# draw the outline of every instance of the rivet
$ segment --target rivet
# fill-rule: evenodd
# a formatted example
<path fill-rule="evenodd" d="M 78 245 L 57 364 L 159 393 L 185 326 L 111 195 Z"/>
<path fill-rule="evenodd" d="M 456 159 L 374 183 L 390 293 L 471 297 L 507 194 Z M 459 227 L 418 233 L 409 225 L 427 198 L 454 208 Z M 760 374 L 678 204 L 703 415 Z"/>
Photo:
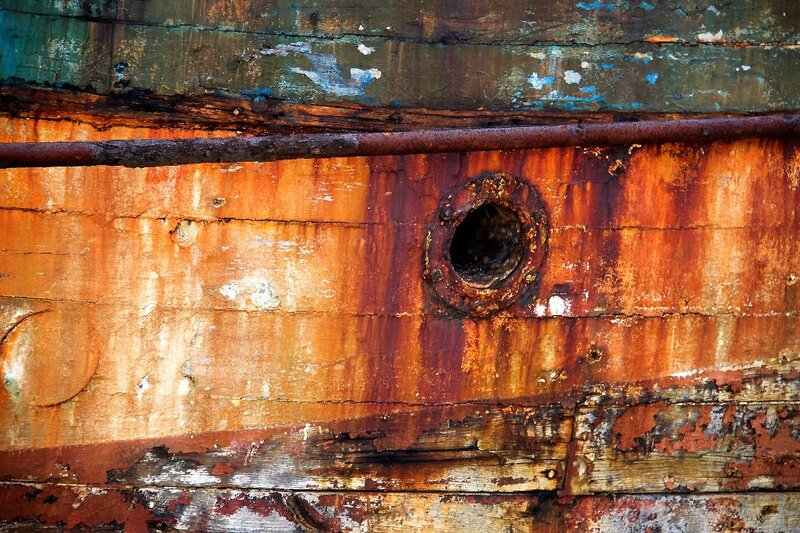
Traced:
<path fill-rule="evenodd" d="M 436 269 L 431 272 L 430 277 L 433 282 L 439 282 L 443 279 L 443 275 L 440 269 Z"/>
<path fill-rule="evenodd" d="M 440 218 L 445 221 L 449 220 L 452 218 L 453 212 L 452 207 L 448 205 L 443 208 L 440 213 Z"/>
<path fill-rule="evenodd" d="M 537 273 L 534 271 L 529 271 L 524 275 L 523 280 L 526 284 L 530 284 L 534 282 L 537 278 Z"/>
<path fill-rule="evenodd" d="M 786 285 L 791 286 L 797 283 L 799 277 L 795 274 L 789 274 L 786 279 Z"/>

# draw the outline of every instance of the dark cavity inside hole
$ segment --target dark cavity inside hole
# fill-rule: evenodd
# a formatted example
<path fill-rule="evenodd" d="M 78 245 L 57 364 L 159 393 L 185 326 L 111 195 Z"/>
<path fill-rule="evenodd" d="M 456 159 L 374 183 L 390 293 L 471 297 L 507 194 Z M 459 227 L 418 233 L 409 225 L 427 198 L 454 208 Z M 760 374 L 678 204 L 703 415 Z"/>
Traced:
<path fill-rule="evenodd" d="M 521 221 L 513 210 L 495 203 L 486 203 L 469 212 L 456 228 L 452 238 L 449 251 L 452 264 L 456 272 L 468 283 L 479 286 L 487 287 L 508 277 L 520 263 L 525 247 Z"/>

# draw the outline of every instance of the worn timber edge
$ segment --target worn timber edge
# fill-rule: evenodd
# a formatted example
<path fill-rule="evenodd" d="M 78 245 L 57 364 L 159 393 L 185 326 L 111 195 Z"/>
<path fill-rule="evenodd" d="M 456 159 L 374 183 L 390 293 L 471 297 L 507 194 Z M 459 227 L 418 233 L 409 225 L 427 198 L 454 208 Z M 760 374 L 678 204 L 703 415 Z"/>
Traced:
<path fill-rule="evenodd" d="M 747 366 L 701 371 L 689 377 L 676 376 L 655 381 L 618 384 L 598 383 L 563 394 L 511 399 L 389 407 L 380 415 L 311 422 L 304 425 L 235 430 L 45 448 L 0 450 L 0 482 L 45 482 L 102 486 L 160 486 L 287 490 L 507 492 L 554 491 L 565 496 L 617 493 L 705 493 L 800 489 L 800 357 L 781 356 L 776 359 Z"/>
<path fill-rule="evenodd" d="M 101 132 L 115 127 L 138 128 L 175 128 L 242 133 L 248 135 L 268 135 L 298 133 L 373 132 L 408 131 L 435 129 L 502 127 L 652 120 L 752 117 L 755 113 L 678 113 L 636 111 L 572 112 L 519 110 L 429 109 L 423 107 L 379 106 L 347 102 L 311 105 L 284 101 L 276 98 L 250 98 L 228 93 L 219 93 L 190 96 L 178 95 L 160 95 L 145 91 L 134 91 L 124 94 L 98 94 L 64 86 L 53 87 L 19 82 L 0 86 L 0 116 L 29 119 L 70 121 L 88 124 Z"/>
<path fill-rule="evenodd" d="M 800 463 L 800 358 L 783 356 L 766 362 L 646 382 L 611 385 L 599 383 L 561 398 L 537 398 L 421 407 L 417 410 L 293 427 L 245 430 L 42 449 L 0 451 L 0 525 L 41 528 L 59 524 L 66 527 L 140 525 L 167 529 L 232 530 L 298 525 L 308 530 L 355 530 L 362 526 L 421 528 L 430 524 L 444 529 L 493 530 L 514 525 L 514 530 L 639 530 L 657 523 L 667 530 L 680 526 L 691 531 L 731 530 L 744 525 L 767 531 L 796 530 Z M 413 523 L 406 512 L 411 507 L 419 513 Z"/>
<path fill-rule="evenodd" d="M 559 125 L 555 126 L 525 126 L 506 128 L 447 129 L 435 130 L 376 133 L 345 133 L 247 137 L 127 140 L 0 144 L 0 168 L 101 165 L 135 167 L 151 167 L 189 164 L 315 158 L 526 149 L 555 147 L 625 145 L 638 143 L 696 142 L 754 137 L 780 137 L 800 135 L 800 113 L 761 116 Z"/>

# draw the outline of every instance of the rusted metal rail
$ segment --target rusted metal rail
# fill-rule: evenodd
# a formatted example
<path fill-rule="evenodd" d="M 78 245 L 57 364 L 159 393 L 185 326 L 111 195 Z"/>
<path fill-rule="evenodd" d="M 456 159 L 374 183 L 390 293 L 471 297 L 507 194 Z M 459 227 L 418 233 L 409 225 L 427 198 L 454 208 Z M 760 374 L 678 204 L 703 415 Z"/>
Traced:
<path fill-rule="evenodd" d="M 317 158 L 522 149 L 575 146 L 625 145 L 637 143 L 688 142 L 755 137 L 782 137 L 800 134 L 800 113 L 776 115 L 705 119 L 690 119 L 498 128 L 436 130 L 383 133 L 344 133 L 277 136 L 179 139 L 173 140 L 123 140 L 84 142 L 11 143 L 0 144 L 0 168 L 70 166 L 96 166 L 155 167 L 187 164 L 250 161 L 272 161 L 286 159 Z"/>

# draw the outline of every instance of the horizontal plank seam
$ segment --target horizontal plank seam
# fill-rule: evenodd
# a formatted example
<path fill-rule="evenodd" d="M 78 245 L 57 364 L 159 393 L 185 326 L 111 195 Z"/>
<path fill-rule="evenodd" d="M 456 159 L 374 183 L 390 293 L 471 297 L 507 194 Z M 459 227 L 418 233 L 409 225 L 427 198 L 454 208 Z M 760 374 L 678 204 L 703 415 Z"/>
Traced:
<path fill-rule="evenodd" d="M 798 42 L 777 40 L 763 41 L 749 41 L 721 40 L 709 42 L 688 41 L 664 42 L 655 43 L 644 39 L 636 39 L 625 41 L 592 42 L 575 40 L 538 40 L 525 41 L 510 39 L 476 40 L 469 38 L 449 39 L 444 37 L 436 39 L 424 39 L 388 34 L 364 34 L 353 32 L 343 32 L 337 35 L 325 34 L 298 33 L 275 31 L 257 31 L 187 23 L 183 24 L 161 24 L 153 22 L 117 19 L 112 17 L 98 17 L 52 13 L 45 13 L 5 8 L 0 9 L 15 14 L 46 18 L 60 18 L 116 26 L 134 26 L 172 30 L 193 29 L 199 31 L 238 34 L 249 36 L 315 40 L 336 42 L 341 41 L 348 42 L 352 39 L 381 39 L 386 41 L 433 46 L 482 46 L 491 47 L 500 46 L 533 47 L 559 46 L 566 47 L 595 47 L 648 45 L 659 48 L 665 46 L 698 47 L 713 47 L 737 49 L 742 48 L 774 48 L 792 50 L 798 47 Z"/>
<path fill-rule="evenodd" d="M 417 490 L 386 490 L 382 491 L 351 489 L 313 489 L 257 488 L 230 486 L 210 487 L 198 487 L 175 485 L 148 485 L 116 484 L 110 485 L 73 483 L 58 481 L 38 482 L 26 480 L 14 481 L 4 480 L 0 482 L 0 487 L 27 486 L 25 487 L 39 488 L 51 486 L 84 490 L 109 490 L 113 491 L 136 490 L 168 490 L 200 492 L 239 491 L 267 493 L 277 492 L 299 494 L 307 493 L 322 494 L 371 494 L 376 496 L 401 494 L 462 495 L 484 495 L 494 497 L 518 498 L 519 496 L 558 492 L 554 490 L 537 490 L 513 492 L 479 491 L 456 491 L 423 489 Z M 601 497 L 625 496 L 671 498 L 713 498 L 721 496 L 743 496 L 790 495 L 800 497 L 800 490 L 778 490 L 770 489 L 758 490 L 751 489 L 739 491 L 726 490 L 715 492 L 674 492 L 670 493 L 633 491 L 624 492 L 616 491 L 573 494 L 569 496 L 580 499 L 587 499 Z"/>
<path fill-rule="evenodd" d="M 108 212 L 96 211 L 82 211 L 66 209 L 47 209 L 12 206 L 0 206 L 1 212 L 12 212 L 31 213 L 49 216 L 59 216 L 64 215 L 90 218 L 94 217 L 103 218 L 107 225 L 117 220 L 129 220 L 140 219 L 150 221 L 189 221 L 203 224 L 256 223 L 264 223 L 306 226 L 310 225 L 346 227 L 354 228 L 380 226 L 409 227 L 417 227 L 426 228 L 431 224 L 427 221 L 413 222 L 402 222 L 391 220 L 365 221 L 346 221 L 311 219 L 289 219 L 224 216 L 206 216 L 173 214 L 165 215 L 156 215 L 125 213 L 108 216 Z M 548 232 L 553 233 L 576 230 L 585 232 L 600 231 L 698 231 L 706 230 L 723 231 L 737 231 L 759 229 L 781 229 L 792 224 L 760 224 L 756 222 L 752 224 L 730 226 L 710 224 L 702 224 L 669 226 L 623 225 L 616 226 L 610 225 L 589 226 L 581 224 L 567 224 L 550 227 Z M 6 173 L 13 170 L 5 169 Z"/>
<path fill-rule="evenodd" d="M 718 318 L 723 317 L 736 319 L 749 318 L 800 318 L 800 311 L 745 313 L 726 311 L 711 313 L 688 311 L 656 313 L 650 315 L 642 313 L 588 313 L 573 316 L 559 315 L 545 316 L 504 314 L 500 313 L 493 315 L 493 318 L 501 318 L 513 321 L 528 322 L 532 321 L 587 320 L 606 319 L 610 320 L 621 319 L 647 320 L 683 317 L 706 318 Z M 311 317 L 318 316 L 328 317 L 333 316 L 375 318 L 414 318 L 441 321 L 464 321 L 462 316 L 433 316 L 429 313 L 412 311 L 391 313 L 387 312 L 350 312 L 342 310 L 327 311 L 307 310 L 254 310 L 237 308 L 194 305 L 185 307 L 177 306 L 153 305 L 152 309 L 172 312 L 191 311 L 257 314 L 267 316 L 289 317 L 298 315 Z M 88 300 L 5 294 L 0 294 L 0 298 L 46 302 L 57 304 L 77 304 L 120 307 L 120 302 L 131 310 L 143 307 L 127 302 L 121 297 L 104 295 L 95 300 Z M 113 304 L 104 302 L 113 299 Z"/>

